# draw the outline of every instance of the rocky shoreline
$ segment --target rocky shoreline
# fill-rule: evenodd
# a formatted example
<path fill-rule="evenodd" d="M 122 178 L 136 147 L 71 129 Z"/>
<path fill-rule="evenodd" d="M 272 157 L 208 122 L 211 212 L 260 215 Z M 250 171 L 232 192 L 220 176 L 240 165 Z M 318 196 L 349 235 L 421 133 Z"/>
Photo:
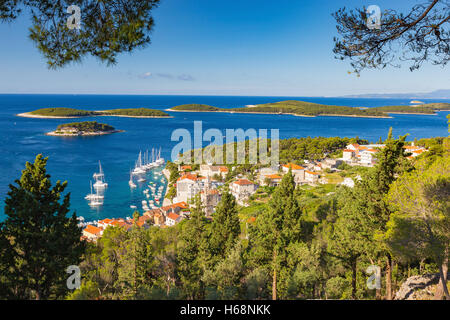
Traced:
<path fill-rule="evenodd" d="M 93 136 L 106 135 L 115 133 L 126 132 L 123 130 L 113 130 L 111 131 L 104 131 L 88 132 L 82 131 L 75 133 L 68 133 L 66 132 L 62 133 L 58 133 L 55 131 L 49 132 L 44 135 L 51 136 L 71 137 L 88 136 Z"/>

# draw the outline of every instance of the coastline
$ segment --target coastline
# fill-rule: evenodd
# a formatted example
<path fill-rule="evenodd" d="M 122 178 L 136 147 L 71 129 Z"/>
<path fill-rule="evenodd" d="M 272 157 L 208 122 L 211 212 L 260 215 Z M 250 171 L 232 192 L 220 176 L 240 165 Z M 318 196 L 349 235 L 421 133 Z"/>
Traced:
<path fill-rule="evenodd" d="M 136 118 L 173 118 L 173 116 L 133 116 L 125 115 L 103 114 L 94 115 L 80 116 L 48 116 L 36 115 L 29 113 L 19 113 L 21 114 L 16 114 L 16 116 L 28 118 L 52 119 L 77 119 L 81 118 L 98 117 L 100 116 L 105 117 L 117 117 Z M 102 112 L 100 111 L 95 111 L 98 112 Z"/>
<path fill-rule="evenodd" d="M 72 137 L 89 136 L 95 136 L 112 134 L 116 133 L 125 132 L 124 130 L 112 130 L 114 131 L 109 131 L 99 132 L 101 131 L 95 132 L 84 132 L 82 131 L 76 134 L 66 133 L 56 133 L 56 131 L 52 131 L 44 134 L 48 136 L 68 137 Z"/>

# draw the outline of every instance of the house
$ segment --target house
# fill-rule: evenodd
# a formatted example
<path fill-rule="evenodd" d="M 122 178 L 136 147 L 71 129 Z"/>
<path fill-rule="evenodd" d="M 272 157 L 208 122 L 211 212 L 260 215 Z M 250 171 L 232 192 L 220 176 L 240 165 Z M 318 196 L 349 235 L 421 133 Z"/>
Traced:
<path fill-rule="evenodd" d="M 243 205 L 244 205 L 244 202 L 248 200 L 251 195 L 254 194 L 258 186 L 252 182 L 246 179 L 241 179 L 234 181 L 230 186 L 230 191 L 231 193 L 235 198 L 238 204 Z"/>
<path fill-rule="evenodd" d="M 278 186 L 281 182 L 282 177 L 278 174 L 273 174 L 269 175 L 266 175 L 264 178 L 264 184 L 267 184 L 267 180 L 269 181 L 268 184 L 269 186 L 273 187 Z"/>
<path fill-rule="evenodd" d="M 305 173 L 305 181 L 309 183 L 315 184 L 318 183 L 320 176 L 320 174 L 316 172 L 311 172 L 313 171 L 306 170 Z"/>
<path fill-rule="evenodd" d="M 156 212 L 153 217 L 154 225 L 157 226 L 161 227 L 162 226 L 165 224 L 165 219 L 164 214 Z"/>
<path fill-rule="evenodd" d="M 379 151 L 375 149 L 366 149 L 368 150 L 364 150 L 359 153 L 360 157 L 360 162 L 361 164 L 371 166 L 375 164 L 377 160 L 376 155 L 376 153 Z"/>
<path fill-rule="evenodd" d="M 138 225 L 136 226 L 143 227 L 145 230 L 153 224 L 152 218 L 151 217 L 147 215 L 142 215 L 144 216 L 140 216 L 136 224 Z"/>
<path fill-rule="evenodd" d="M 195 174 L 185 174 L 178 179 L 176 185 L 177 191 L 176 201 L 177 202 L 189 202 L 202 190 L 204 186 L 204 182 L 205 178 L 199 177 Z"/>
<path fill-rule="evenodd" d="M 289 163 L 287 164 L 282 166 L 282 169 L 284 173 L 287 173 L 289 170 L 290 169 L 295 176 L 296 173 L 303 172 L 304 172 L 305 168 L 299 165 L 293 164 L 294 163 Z"/>
<path fill-rule="evenodd" d="M 229 169 L 225 166 L 202 165 L 201 165 L 200 168 L 200 175 L 204 176 L 205 177 L 212 178 L 217 175 L 221 177 L 222 179 L 225 178 L 229 171 Z"/>
<path fill-rule="evenodd" d="M 82 233 L 84 237 L 86 237 L 88 240 L 95 241 L 102 236 L 103 232 L 103 229 L 95 226 L 90 224 L 86 226 Z"/>
<path fill-rule="evenodd" d="M 325 159 L 321 164 L 322 169 L 335 169 L 340 166 L 343 162 L 343 160 L 341 159 Z"/>
<path fill-rule="evenodd" d="M 343 151 L 343 155 L 342 159 L 347 162 L 352 162 L 356 155 L 356 151 L 351 149 L 344 149 Z"/>
<path fill-rule="evenodd" d="M 175 213 L 171 212 L 167 215 L 166 224 L 168 227 L 173 226 L 181 221 L 182 217 Z"/>
<path fill-rule="evenodd" d="M 219 203 L 221 199 L 221 195 L 217 189 L 209 189 L 209 188 L 202 191 L 201 190 L 200 196 L 202 205 L 204 208 L 203 210 L 207 216 L 211 215 L 215 210 L 215 208 Z"/>

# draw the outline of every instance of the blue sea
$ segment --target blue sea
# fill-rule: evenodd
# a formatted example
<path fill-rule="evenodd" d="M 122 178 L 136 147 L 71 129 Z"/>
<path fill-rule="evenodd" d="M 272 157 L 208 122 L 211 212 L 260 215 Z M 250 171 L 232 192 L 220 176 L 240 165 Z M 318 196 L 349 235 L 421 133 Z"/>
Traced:
<path fill-rule="evenodd" d="M 393 134 L 397 136 L 409 133 L 408 140 L 448 135 L 446 116 L 449 112 L 440 112 L 436 115 L 392 115 L 392 119 L 380 119 L 337 117 L 321 117 L 311 118 L 286 115 L 259 115 L 216 113 L 170 113 L 174 118 L 164 119 L 144 119 L 113 117 L 100 117 L 87 119 L 109 124 L 126 132 L 103 136 L 68 138 L 45 136 L 46 132 L 53 131 L 59 124 L 76 121 L 72 119 L 37 119 L 17 117 L 16 114 L 46 107 L 69 107 L 90 110 L 103 110 L 115 108 L 131 108 L 144 107 L 163 110 L 180 104 L 199 103 L 231 108 L 293 99 L 332 105 L 342 105 L 356 107 L 372 107 L 390 105 L 408 105 L 411 100 L 401 99 L 314 98 L 308 97 L 168 96 L 82 95 L 0 95 L 0 221 L 4 219 L 3 207 L 10 183 L 19 178 L 26 161 L 32 161 L 39 152 L 48 157 L 48 169 L 54 184 L 57 180 L 68 181 L 67 191 L 71 193 L 71 208 L 88 221 L 107 218 L 132 216 L 131 204 L 141 209 L 141 201 L 146 199 L 142 192 L 145 185 L 140 185 L 134 190 L 130 190 L 128 183 L 130 170 L 137 159 L 139 151 L 161 147 L 164 159 L 170 159 L 172 148 L 179 142 L 171 141 L 171 134 L 175 129 L 182 128 L 193 132 L 193 121 L 203 121 L 203 131 L 210 128 L 227 129 L 280 129 L 280 138 L 316 136 L 331 137 L 335 136 L 364 138 L 374 142 L 387 136 L 389 127 L 393 127 Z M 104 206 L 92 210 L 84 198 L 90 191 L 90 181 L 94 172 L 98 171 L 98 160 L 100 160 L 109 186 L 105 192 Z M 161 176 L 150 173 L 146 184 L 152 181 L 159 185 L 166 185 Z M 426 102 L 449 102 L 449 100 L 422 100 Z"/>

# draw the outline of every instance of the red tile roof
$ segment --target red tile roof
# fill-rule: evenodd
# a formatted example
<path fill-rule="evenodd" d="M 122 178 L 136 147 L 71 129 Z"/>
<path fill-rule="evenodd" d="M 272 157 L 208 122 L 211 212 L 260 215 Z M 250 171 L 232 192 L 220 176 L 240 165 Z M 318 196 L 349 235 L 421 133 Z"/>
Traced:
<path fill-rule="evenodd" d="M 102 230 L 101 228 L 91 225 L 87 225 L 85 229 L 83 230 L 86 232 L 97 236 L 100 235 L 100 234 Z"/>
<path fill-rule="evenodd" d="M 293 170 L 304 170 L 305 168 L 296 164 L 290 163 L 287 164 L 282 166 L 284 167 L 289 169 L 289 168 Z"/>
<path fill-rule="evenodd" d="M 167 215 L 168 218 L 173 220 L 175 221 L 180 217 L 179 215 L 172 212 Z"/>
<path fill-rule="evenodd" d="M 233 183 L 241 186 L 248 185 L 252 185 L 254 184 L 250 181 L 246 179 L 240 179 L 238 180 L 233 182 Z"/>

